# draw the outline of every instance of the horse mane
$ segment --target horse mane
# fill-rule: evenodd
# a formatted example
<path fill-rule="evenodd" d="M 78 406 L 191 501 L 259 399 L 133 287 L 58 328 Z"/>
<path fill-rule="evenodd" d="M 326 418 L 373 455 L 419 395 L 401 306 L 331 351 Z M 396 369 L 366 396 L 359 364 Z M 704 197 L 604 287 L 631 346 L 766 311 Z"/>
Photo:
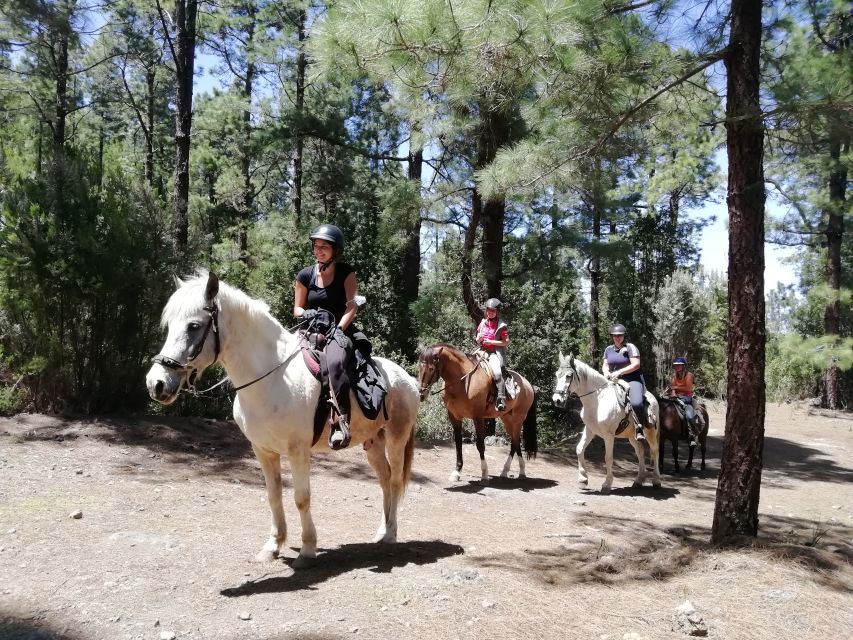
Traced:
<path fill-rule="evenodd" d="M 601 382 L 606 379 L 604 375 L 600 373 L 594 368 L 592 366 L 577 358 L 574 358 L 574 368 L 578 376 L 579 382 L 588 383 L 591 377 L 595 381 Z"/>
<path fill-rule="evenodd" d="M 161 314 L 161 326 L 165 328 L 174 320 L 195 314 L 204 305 L 204 294 L 208 279 L 208 271 L 199 269 L 193 276 L 183 280 L 178 280 L 179 286 L 169 299 Z M 286 330 L 271 313 L 268 304 L 260 300 L 252 298 L 244 292 L 220 280 L 217 297 L 220 303 L 221 308 L 226 308 L 230 311 L 244 314 L 251 320 L 264 320 L 271 321 L 279 331 Z"/>

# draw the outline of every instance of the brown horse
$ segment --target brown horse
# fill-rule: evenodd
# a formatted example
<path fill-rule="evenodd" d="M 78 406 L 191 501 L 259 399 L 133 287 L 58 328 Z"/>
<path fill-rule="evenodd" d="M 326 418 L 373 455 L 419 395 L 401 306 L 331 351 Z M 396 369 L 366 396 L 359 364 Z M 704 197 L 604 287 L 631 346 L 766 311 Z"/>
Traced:
<path fill-rule="evenodd" d="M 521 449 L 522 425 L 525 450 L 529 459 L 537 454 L 535 402 L 534 390 L 529 381 L 516 372 L 508 370 L 519 390 L 514 398 L 507 398 L 505 411 L 500 412 L 495 409 L 495 395 L 492 375 L 477 359 L 448 344 L 435 344 L 424 349 L 419 357 L 418 370 L 418 382 L 422 401 L 428 396 L 430 387 L 441 377 L 444 381 L 442 396 L 453 428 L 457 457 L 456 469 L 451 474 L 450 481 L 459 481 L 463 465 L 462 454 L 462 422 L 465 417 L 474 421 L 477 449 L 480 455 L 482 482 L 488 482 L 489 477 L 485 456 L 485 419 L 500 418 L 510 439 L 510 452 L 500 476 L 507 477 L 513 457 L 517 453 L 519 462 L 519 479 L 525 478 L 525 463 Z"/>
<path fill-rule="evenodd" d="M 671 396 L 663 396 L 659 398 L 660 408 L 660 435 L 659 466 L 663 470 L 665 441 L 669 440 L 672 445 L 675 472 L 679 473 L 680 469 L 678 461 L 678 440 L 689 441 L 686 418 L 682 418 L 681 412 L 677 406 L 678 400 Z M 706 444 L 709 426 L 709 418 L 705 404 L 699 404 L 696 408 L 697 414 L 701 415 L 703 422 L 701 431 L 698 437 L 701 451 L 701 470 L 705 469 Z M 691 470 L 695 446 L 689 446 L 686 468 Z"/>

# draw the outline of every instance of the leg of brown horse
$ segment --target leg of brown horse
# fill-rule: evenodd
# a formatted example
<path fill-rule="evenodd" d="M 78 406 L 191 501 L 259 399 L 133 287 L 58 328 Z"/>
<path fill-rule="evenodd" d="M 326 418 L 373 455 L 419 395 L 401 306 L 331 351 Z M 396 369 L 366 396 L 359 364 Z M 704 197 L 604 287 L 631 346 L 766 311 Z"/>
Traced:
<path fill-rule="evenodd" d="M 489 479 L 487 464 L 485 460 L 485 423 L 483 419 L 474 419 L 474 423 L 476 439 L 476 446 L 480 456 L 481 466 L 481 483 L 488 483 Z"/>
<path fill-rule="evenodd" d="M 456 448 L 456 469 L 450 475 L 450 481 L 454 482 L 460 480 L 461 476 L 461 471 L 463 467 L 462 448 L 462 418 L 457 418 L 448 412 L 449 419 L 453 428 L 455 448 Z"/>
<path fill-rule="evenodd" d="M 518 455 L 519 465 L 519 473 L 518 478 L 522 479 L 526 477 L 525 468 L 525 463 L 521 448 L 521 423 L 516 424 L 509 415 L 505 415 L 501 417 L 505 430 L 510 438 L 510 451 L 499 477 L 506 478 L 510 469 L 512 461 L 514 455 Z"/>

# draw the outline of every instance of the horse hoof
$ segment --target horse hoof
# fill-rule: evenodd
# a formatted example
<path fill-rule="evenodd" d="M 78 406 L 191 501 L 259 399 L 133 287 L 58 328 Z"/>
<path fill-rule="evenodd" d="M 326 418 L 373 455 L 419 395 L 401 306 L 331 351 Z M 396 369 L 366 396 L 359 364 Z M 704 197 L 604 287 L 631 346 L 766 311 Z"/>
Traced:
<path fill-rule="evenodd" d="M 609 495 L 611 490 L 610 487 L 602 487 L 600 490 L 600 494 L 603 495 Z"/>
<path fill-rule="evenodd" d="M 490 477 L 488 476 L 483 476 L 480 481 L 482 485 L 483 484 L 488 484 L 490 480 Z"/>
<path fill-rule="evenodd" d="M 300 555 L 295 558 L 292 564 L 292 569 L 304 569 L 309 567 L 314 564 L 315 558 L 307 556 Z"/>
<path fill-rule="evenodd" d="M 508 477 L 508 473 L 507 472 L 503 472 L 500 474 L 500 478 L 505 479 L 509 478 Z"/>
<path fill-rule="evenodd" d="M 589 488 L 588 487 L 588 482 L 584 480 L 579 480 L 577 483 L 578 488 L 583 489 Z"/>
<path fill-rule="evenodd" d="M 633 489 L 634 488 L 638 488 L 642 487 L 643 483 L 640 481 L 635 480 L 632 484 Z"/>
<path fill-rule="evenodd" d="M 265 549 L 263 549 L 255 556 L 255 561 L 261 563 L 267 563 L 275 561 L 278 557 L 278 551 Z"/>
<path fill-rule="evenodd" d="M 377 533 L 373 539 L 373 543 L 378 544 L 392 544 L 396 543 L 396 535 L 388 532 L 384 533 Z"/>
<path fill-rule="evenodd" d="M 654 489 L 659 489 L 661 488 L 661 484 L 660 482 L 656 482 L 652 485 Z"/>
<path fill-rule="evenodd" d="M 461 474 L 457 471 L 455 471 L 450 474 L 449 479 L 452 482 L 456 482 L 460 481 L 461 477 Z"/>
<path fill-rule="evenodd" d="M 522 473 L 520 473 L 517 479 L 520 480 L 526 480 L 527 478 L 526 474 Z"/>

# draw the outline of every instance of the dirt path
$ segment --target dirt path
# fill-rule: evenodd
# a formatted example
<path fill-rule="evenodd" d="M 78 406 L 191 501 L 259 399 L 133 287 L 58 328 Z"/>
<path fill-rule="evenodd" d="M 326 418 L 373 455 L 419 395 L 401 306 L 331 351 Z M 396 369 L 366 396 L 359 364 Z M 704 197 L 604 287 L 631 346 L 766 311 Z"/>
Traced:
<path fill-rule="evenodd" d="M 769 405 L 761 502 L 761 537 L 751 548 L 721 551 L 707 545 L 713 510 L 724 416 L 721 407 L 712 408 L 707 471 L 664 477 L 662 490 L 629 488 L 636 469 L 628 443 L 619 444 L 613 494 L 596 493 L 603 479 L 602 448 L 596 443 L 589 449 L 591 492 L 577 490 L 574 452 L 546 454 L 528 464 L 528 481 L 498 481 L 481 486 L 475 448 L 466 444 L 463 483 L 448 482 L 455 455 L 446 443 L 417 448 L 414 477 L 401 511 L 400 543 L 385 548 L 367 544 L 378 524 L 380 492 L 361 450 L 318 456 L 312 490 L 321 553 L 314 567 L 294 574 L 287 559 L 262 566 L 251 561 L 268 535 L 269 517 L 260 472 L 242 435 L 232 425 L 197 419 L 99 419 L 68 421 L 33 415 L 0 420 L 0 638 L 88 640 L 184 638 L 515 638 L 650 639 L 687 637 L 676 621 L 676 609 L 689 599 L 712 638 L 842 638 L 853 628 L 853 462 L 853 420 L 848 416 L 816 416 L 794 407 Z M 299 521 L 289 492 L 285 499 L 291 546 L 299 542 Z M 487 447 L 490 472 L 499 473 L 507 449 Z"/>

